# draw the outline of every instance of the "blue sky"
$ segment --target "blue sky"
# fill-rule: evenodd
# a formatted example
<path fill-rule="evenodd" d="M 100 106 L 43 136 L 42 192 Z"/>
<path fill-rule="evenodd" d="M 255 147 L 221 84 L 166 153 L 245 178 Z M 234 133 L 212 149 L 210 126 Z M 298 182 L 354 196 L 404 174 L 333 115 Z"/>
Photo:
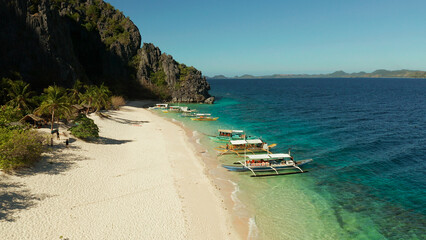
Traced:
<path fill-rule="evenodd" d="M 151 42 L 180 62 L 196 67 L 206 75 L 210 76 L 221 74 L 228 76 L 247 74 L 260 75 L 280 73 L 325 73 L 341 70 L 348 72 L 371 71 L 378 69 L 403 69 L 426 70 L 426 0 L 283 0 L 279 1 L 263 0 L 230 0 L 226 1 L 218 0 L 106 0 L 121 11 L 137 25 L 141 33 L 143 42 Z"/>

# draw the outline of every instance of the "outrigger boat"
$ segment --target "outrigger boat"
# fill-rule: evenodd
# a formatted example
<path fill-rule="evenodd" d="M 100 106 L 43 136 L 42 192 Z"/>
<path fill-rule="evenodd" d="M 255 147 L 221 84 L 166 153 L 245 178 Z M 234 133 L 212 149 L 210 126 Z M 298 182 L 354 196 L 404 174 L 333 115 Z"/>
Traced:
<path fill-rule="evenodd" d="M 181 107 L 181 112 L 186 113 L 193 113 L 197 111 L 196 109 L 190 109 L 190 108 L 186 106 L 187 107 Z"/>
<path fill-rule="evenodd" d="M 197 117 L 197 113 L 193 112 L 185 112 L 180 115 L 182 117 Z"/>
<path fill-rule="evenodd" d="M 225 145 L 220 146 L 214 150 L 218 151 L 220 155 L 229 154 L 236 154 L 240 157 L 240 153 L 244 153 L 249 152 L 254 154 L 256 152 L 266 152 L 271 154 L 270 149 L 276 146 L 276 144 L 273 144 L 269 145 L 265 142 L 260 139 L 247 139 L 243 140 L 234 140 L 228 141 L 230 142 Z"/>
<path fill-rule="evenodd" d="M 191 120 L 196 121 L 215 121 L 220 118 L 218 117 L 211 117 L 211 114 L 196 114 L 196 117 L 195 118 L 191 118 Z"/>
<path fill-rule="evenodd" d="M 246 171 L 250 171 L 254 174 L 250 177 L 260 177 L 269 176 L 286 175 L 304 173 L 309 171 L 304 171 L 299 167 L 313 161 L 312 159 L 301 160 L 299 161 L 294 161 L 293 157 L 291 156 L 289 151 L 288 155 L 284 153 L 272 154 L 248 155 L 244 157 L 249 158 L 244 161 L 240 161 L 233 163 L 239 165 L 221 165 L 230 171 L 242 172 Z M 298 170 L 301 172 L 296 172 L 280 173 L 277 171 L 287 169 L 293 169 L 293 168 Z M 276 172 L 271 174 L 264 174 L 258 175 L 254 172 L 272 172 L 270 171 Z"/>
<path fill-rule="evenodd" d="M 234 130 L 222 129 L 218 129 L 219 135 L 217 136 L 209 136 L 210 139 L 215 142 L 228 142 L 231 140 L 243 140 L 247 138 L 246 135 L 243 130 Z M 252 139 L 255 137 L 248 137 L 248 139 Z"/>
<path fill-rule="evenodd" d="M 168 104 L 155 104 L 155 106 L 147 108 L 151 110 L 156 109 L 167 109 L 168 108 Z"/>
<path fill-rule="evenodd" d="M 179 106 L 170 106 L 168 109 L 162 110 L 164 113 L 173 112 L 179 112 L 181 111 L 181 107 Z"/>

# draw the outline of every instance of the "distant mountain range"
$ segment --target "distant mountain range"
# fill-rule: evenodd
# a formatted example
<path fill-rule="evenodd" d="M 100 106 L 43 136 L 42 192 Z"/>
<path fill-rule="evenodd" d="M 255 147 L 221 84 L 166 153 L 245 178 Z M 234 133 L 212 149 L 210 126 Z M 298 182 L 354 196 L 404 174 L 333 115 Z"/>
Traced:
<path fill-rule="evenodd" d="M 328 74 L 277 74 L 260 76 L 256 76 L 245 74 L 240 76 L 228 77 L 221 75 L 217 75 L 213 77 L 206 77 L 209 79 L 253 79 L 276 78 L 278 79 L 283 78 L 426 78 L 426 71 L 410 70 L 395 70 L 393 71 L 381 69 L 370 73 L 365 72 L 351 73 L 347 73 L 343 71 L 336 71 L 332 73 Z"/>

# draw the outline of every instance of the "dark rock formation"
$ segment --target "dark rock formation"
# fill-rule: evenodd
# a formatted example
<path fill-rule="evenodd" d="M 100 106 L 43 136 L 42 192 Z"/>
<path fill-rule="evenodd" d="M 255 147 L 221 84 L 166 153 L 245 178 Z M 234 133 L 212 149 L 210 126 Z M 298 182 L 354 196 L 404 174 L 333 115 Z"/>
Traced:
<path fill-rule="evenodd" d="M 175 61 L 172 56 L 162 53 L 159 48 L 150 43 L 145 43 L 139 51 L 135 59 L 137 71 L 137 77 L 143 85 L 153 90 L 153 91 L 158 90 L 160 95 L 170 99 L 174 102 L 203 102 L 211 96 L 207 93 L 210 87 L 204 76 L 202 76 L 201 72 L 192 67 L 188 67 Z"/>
<path fill-rule="evenodd" d="M 151 44 L 146 44 L 140 49 L 141 37 L 138 29 L 131 20 L 109 4 L 99 0 L 0 0 L 0 77 L 8 77 L 18 71 L 22 76 L 23 80 L 30 83 L 34 89 L 39 91 L 43 88 L 54 83 L 62 86 L 69 87 L 78 79 L 91 84 L 99 84 L 103 82 L 116 93 L 135 98 L 159 97 L 163 99 L 187 102 L 201 102 L 210 96 L 208 92 L 209 86 L 205 79 L 198 70 L 178 63 L 169 55 L 162 54 L 160 50 Z"/>

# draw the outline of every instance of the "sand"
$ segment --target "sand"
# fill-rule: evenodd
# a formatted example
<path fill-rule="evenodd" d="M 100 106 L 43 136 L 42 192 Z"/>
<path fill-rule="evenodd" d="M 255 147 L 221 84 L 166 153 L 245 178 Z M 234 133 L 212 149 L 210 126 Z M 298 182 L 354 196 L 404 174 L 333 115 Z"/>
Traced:
<path fill-rule="evenodd" d="M 184 130 L 180 127 L 144 109 L 125 105 L 120 111 L 108 111 L 109 118 L 101 118 L 95 114 L 91 115 L 100 129 L 100 143 L 90 143 L 70 138 L 70 146 L 66 149 L 63 136 L 61 140 L 55 140 L 55 146 L 52 152 L 46 154 L 42 161 L 32 168 L 20 171 L 13 175 L 0 173 L 0 231 L 2 239 L 61 239 L 104 239 L 240 239 L 233 226 L 230 214 L 219 191 L 205 173 L 205 167 L 196 150 L 189 142 Z"/>

